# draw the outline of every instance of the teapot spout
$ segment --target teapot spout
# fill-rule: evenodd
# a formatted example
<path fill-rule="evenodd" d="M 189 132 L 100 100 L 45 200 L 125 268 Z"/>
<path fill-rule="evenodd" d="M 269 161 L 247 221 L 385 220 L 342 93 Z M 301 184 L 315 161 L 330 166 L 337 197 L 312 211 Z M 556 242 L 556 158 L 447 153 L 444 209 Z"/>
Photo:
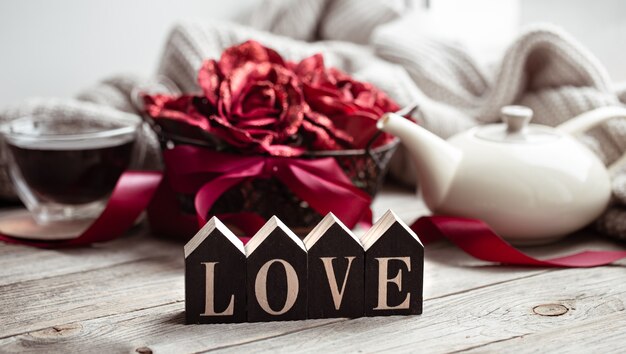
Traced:
<path fill-rule="evenodd" d="M 395 113 L 386 113 L 377 123 L 377 128 L 399 138 L 411 157 L 416 168 L 418 181 L 425 203 L 432 211 L 436 211 L 444 201 L 447 195 L 462 157 L 462 152 L 434 134 L 405 118 Z"/>

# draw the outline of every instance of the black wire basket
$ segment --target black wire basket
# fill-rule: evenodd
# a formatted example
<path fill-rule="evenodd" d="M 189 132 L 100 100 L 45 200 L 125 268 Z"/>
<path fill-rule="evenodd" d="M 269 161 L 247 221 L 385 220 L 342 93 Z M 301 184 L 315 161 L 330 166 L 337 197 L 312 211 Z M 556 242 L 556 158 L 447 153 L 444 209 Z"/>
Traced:
<path fill-rule="evenodd" d="M 214 204 L 210 212 L 210 215 L 232 213 L 253 212 L 266 219 L 275 215 L 291 228 L 296 234 L 305 235 L 323 218 L 305 202 L 289 190 L 285 185 L 275 178 L 258 178 L 241 183 L 223 193 Z M 308 152 L 295 158 L 301 159 L 334 158 L 343 171 L 356 187 L 374 197 L 382 184 L 389 167 L 389 162 L 399 143 L 397 138 L 384 145 L 373 147 L 373 144 L 381 134 L 375 134 L 364 149 L 358 149 L 327 151 L 316 151 Z M 162 150 L 169 149 L 179 145 L 192 145 L 208 149 L 217 149 L 210 139 L 194 139 L 166 132 L 157 125 L 152 127 L 159 137 Z M 194 195 L 188 194 L 177 194 L 180 212 L 195 216 Z"/>

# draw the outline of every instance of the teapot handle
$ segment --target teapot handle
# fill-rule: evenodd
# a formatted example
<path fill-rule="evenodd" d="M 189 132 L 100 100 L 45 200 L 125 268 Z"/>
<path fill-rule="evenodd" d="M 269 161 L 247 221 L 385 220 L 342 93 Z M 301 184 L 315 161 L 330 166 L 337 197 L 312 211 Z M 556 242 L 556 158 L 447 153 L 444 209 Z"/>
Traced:
<path fill-rule="evenodd" d="M 574 135 L 582 133 L 598 124 L 610 119 L 623 117 L 626 118 L 626 108 L 617 106 L 605 106 L 607 107 L 602 107 L 583 113 L 555 127 L 560 131 Z"/>
<path fill-rule="evenodd" d="M 595 109 L 584 113 L 563 123 L 556 127 L 559 130 L 573 135 L 580 134 L 596 125 L 613 118 L 626 118 L 626 108 L 617 106 L 608 106 Z M 623 154 L 622 157 L 613 162 L 607 169 L 612 173 L 621 168 L 621 167 L 626 161 L 626 154 Z"/>

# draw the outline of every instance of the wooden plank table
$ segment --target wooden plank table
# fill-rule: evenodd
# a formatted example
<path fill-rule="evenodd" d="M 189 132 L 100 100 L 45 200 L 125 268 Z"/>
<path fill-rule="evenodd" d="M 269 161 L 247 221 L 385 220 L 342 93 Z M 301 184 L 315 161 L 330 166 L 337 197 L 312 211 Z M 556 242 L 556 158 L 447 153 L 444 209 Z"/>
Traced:
<path fill-rule="evenodd" d="M 0 352 L 118 352 L 135 353 L 202 352 L 208 351 L 241 352 L 273 351 L 280 352 L 374 352 L 378 351 L 425 352 L 624 352 L 626 343 L 626 261 L 609 266 L 586 269 L 556 269 L 495 266 L 472 259 L 446 242 L 429 245 L 426 250 L 424 301 L 424 313 L 420 316 L 406 316 L 214 325 L 184 325 L 183 257 L 181 243 L 155 238 L 140 229 L 115 241 L 86 248 L 66 250 L 42 250 L 0 243 Z M 376 219 L 390 207 L 408 223 L 425 211 L 422 204 L 408 191 L 387 187 L 375 200 L 373 207 Z M 558 255 L 586 248 L 619 249 L 625 246 L 589 233 L 580 233 L 554 245 L 525 249 L 535 256 Z"/>

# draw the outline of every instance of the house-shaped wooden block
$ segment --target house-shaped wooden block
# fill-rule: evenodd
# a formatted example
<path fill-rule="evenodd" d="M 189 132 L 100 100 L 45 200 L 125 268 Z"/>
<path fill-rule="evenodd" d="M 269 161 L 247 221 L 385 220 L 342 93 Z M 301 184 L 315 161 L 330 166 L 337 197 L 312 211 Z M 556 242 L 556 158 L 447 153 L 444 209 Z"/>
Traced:
<path fill-rule="evenodd" d="M 339 220 L 330 212 L 308 235 L 304 240 L 308 255 L 308 318 L 316 318 L 359 317 L 364 315 L 363 303 L 364 299 L 364 252 L 359 239 Z"/>
<path fill-rule="evenodd" d="M 421 314 L 423 297 L 423 261 L 424 248 L 420 240 L 411 229 L 389 209 L 361 239 L 365 252 L 365 316 L 400 315 Z"/>
<path fill-rule="evenodd" d="M 307 283 L 307 255 L 303 242 L 274 215 L 250 240 L 246 245 L 248 283 L 247 281 L 248 310 L 248 322 L 306 319 L 307 306 L 306 295 Z"/>
<path fill-rule="evenodd" d="M 187 323 L 215 323 L 244 322 L 246 318 L 246 258 L 243 243 L 217 218 L 213 216 L 184 247 L 185 265 L 185 315 Z"/>

